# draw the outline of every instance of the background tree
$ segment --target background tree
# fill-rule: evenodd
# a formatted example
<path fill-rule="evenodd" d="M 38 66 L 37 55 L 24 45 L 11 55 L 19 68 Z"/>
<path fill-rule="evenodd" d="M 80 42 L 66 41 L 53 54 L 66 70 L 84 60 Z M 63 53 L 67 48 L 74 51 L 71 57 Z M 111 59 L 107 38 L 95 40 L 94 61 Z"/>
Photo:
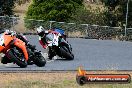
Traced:
<path fill-rule="evenodd" d="M 127 6 L 127 1 L 129 0 L 103 0 L 103 3 L 104 1 L 106 8 L 107 6 L 107 9 L 105 13 L 107 24 L 107 25 L 114 26 L 123 26 L 123 24 L 125 24 L 126 13 L 127 9 L 126 10 Z M 128 27 L 132 27 L 132 17 L 131 19 L 132 14 L 132 10 L 131 5 L 132 7 L 132 1 L 130 0 L 129 3 L 129 7 L 128 22 Z"/>
<path fill-rule="evenodd" d="M 50 20 L 63 21 L 67 21 L 69 17 L 70 18 L 72 14 L 73 12 L 74 14 L 74 12 L 78 6 L 82 5 L 82 1 L 84 0 L 33 0 L 33 4 L 30 6 L 29 7 L 27 14 L 27 18 L 32 19 L 42 19 L 46 21 Z"/>
<path fill-rule="evenodd" d="M 118 21 L 121 22 L 122 25 L 125 24 L 126 20 L 125 21 L 127 9 L 127 2 L 128 0 L 120 0 L 119 9 Z M 128 27 L 132 27 L 132 7 L 131 9 L 132 5 L 132 1 L 130 0 L 129 1 L 129 5 L 128 14 Z"/>
<path fill-rule="evenodd" d="M 81 7 L 80 8 L 76 10 L 76 11 L 72 16 L 70 20 L 72 22 L 78 23 L 81 24 L 87 24 L 85 23 L 93 25 L 91 24 L 104 25 L 105 25 L 105 19 L 104 21 L 105 16 L 103 12 L 101 12 L 100 8 L 93 9 L 95 10 L 93 12 L 89 10 L 85 9 L 87 8 Z M 90 6 L 89 8 L 91 8 Z"/>
<path fill-rule="evenodd" d="M 20 4 L 18 5 L 26 3 L 26 2 L 30 0 L 0 0 L 0 16 L 6 16 L 4 17 L 0 17 L 0 28 L 10 28 L 12 24 L 12 19 L 10 18 L 9 17 L 13 15 L 14 15 L 13 8 L 14 10 L 15 4 L 15 3 Z"/>
<path fill-rule="evenodd" d="M 118 21 L 117 18 L 116 11 L 117 13 L 116 7 L 118 6 L 119 2 L 119 0 L 102 0 L 105 4 L 106 8 L 107 8 L 104 13 L 106 17 L 105 16 L 106 24 L 106 25 L 113 26 L 111 27 L 117 26 Z"/>
<path fill-rule="evenodd" d="M 7 16 L 13 15 L 14 1 L 12 0 L 0 0 L 0 13 L 1 17 L 3 15 L 9 15 Z"/>

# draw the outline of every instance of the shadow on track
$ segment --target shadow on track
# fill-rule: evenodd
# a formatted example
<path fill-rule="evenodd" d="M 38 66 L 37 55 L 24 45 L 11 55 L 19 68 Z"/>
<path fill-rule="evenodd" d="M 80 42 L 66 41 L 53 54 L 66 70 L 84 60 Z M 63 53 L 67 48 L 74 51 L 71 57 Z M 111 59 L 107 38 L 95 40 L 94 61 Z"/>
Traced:
<path fill-rule="evenodd" d="M 73 60 L 61 59 L 56 59 L 54 60 L 61 61 L 73 61 Z"/>
<path fill-rule="evenodd" d="M 21 68 L 19 67 L 4 67 L 7 68 Z"/>

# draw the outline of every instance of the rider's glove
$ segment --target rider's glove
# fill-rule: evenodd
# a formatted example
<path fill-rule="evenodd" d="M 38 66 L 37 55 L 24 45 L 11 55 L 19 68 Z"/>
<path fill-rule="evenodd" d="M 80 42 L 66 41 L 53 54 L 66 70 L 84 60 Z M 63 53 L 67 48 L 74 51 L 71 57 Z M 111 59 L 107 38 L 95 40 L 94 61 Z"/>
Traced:
<path fill-rule="evenodd" d="M 62 36 L 59 32 L 58 35 L 58 36 Z"/>

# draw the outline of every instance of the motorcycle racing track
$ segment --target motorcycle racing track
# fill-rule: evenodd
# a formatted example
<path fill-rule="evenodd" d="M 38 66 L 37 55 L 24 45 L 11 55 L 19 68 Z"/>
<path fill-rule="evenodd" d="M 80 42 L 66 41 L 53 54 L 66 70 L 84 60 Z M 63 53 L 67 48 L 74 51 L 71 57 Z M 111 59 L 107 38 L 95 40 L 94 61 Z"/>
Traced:
<path fill-rule="evenodd" d="M 73 61 L 60 60 L 56 60 L 48 61 L 45 67 L 38 67 L 35 65 L 28 65 L 28 67 L 26 68 L 21 68 L 18 66 L 14 64 L 5 64 L 7 65 L 0 64 L 0 71 L 30 71 L 41 71 L 45 70 L 49 71 L 53 70 L 57 71 L 55 70 L 77 70 L 78 65 L 79 66 L 83 66 L 85 70 L 132 70 L 132 42 L 123 41 L 107 40 L 97 40 L 91 39 L 73 38 L 69 38 L 68 40 L 69 42 L 72 46 L 75 57 Z M 27 35 L 26 37 L 29 39 L 30 43 L 37 46 L 37 49 L 41 50 L 43 53 L 47 53 L 41 46 L 38 41 L 38 36 L 34 35 Z"/>

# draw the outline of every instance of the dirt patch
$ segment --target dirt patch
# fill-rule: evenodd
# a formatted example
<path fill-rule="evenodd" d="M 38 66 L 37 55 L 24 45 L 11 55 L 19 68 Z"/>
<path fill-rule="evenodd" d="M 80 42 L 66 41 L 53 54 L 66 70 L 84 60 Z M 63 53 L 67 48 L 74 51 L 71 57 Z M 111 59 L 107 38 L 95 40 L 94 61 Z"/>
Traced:
<path fill-rule="evenodd" d="M 83 2 L 85 3 L 83 3 L 86 8 L 87 9 L 92 12 L 97 13 L 103 12 L 105 9 L 103 4 L 102 3 L 100 4 L 94 3 L 90 3 L 86 1 Z"/>
<path fill-rule="evenodd" d="M 69 32 L 68 35 L 68 37 L 77 37 L 75 38 L 80 37 L 85 37 L 86 34 L 84 32 L 78 31 L 72 31 L 74 32 Z"/>
<path fill-rule="evenodd" d="M 26 16 L 26 12 L 27 12 L 29 5 L 33 2 L 27 2 L 27 3 L 19 5 L 16 4 L 14 9 L 15 15 L 19 16 L 20 20 L 19 18 L 18 23 L 19 24 L 15 25 L 14 29 L 17 31 L 21 32 L 25 32 L 26 31 L 26 27 L 23 25 L 25 25 L 24 22 L 24 17 Z M 31 1 L 32 1 L 33 0 L 31 0 Z"/>

